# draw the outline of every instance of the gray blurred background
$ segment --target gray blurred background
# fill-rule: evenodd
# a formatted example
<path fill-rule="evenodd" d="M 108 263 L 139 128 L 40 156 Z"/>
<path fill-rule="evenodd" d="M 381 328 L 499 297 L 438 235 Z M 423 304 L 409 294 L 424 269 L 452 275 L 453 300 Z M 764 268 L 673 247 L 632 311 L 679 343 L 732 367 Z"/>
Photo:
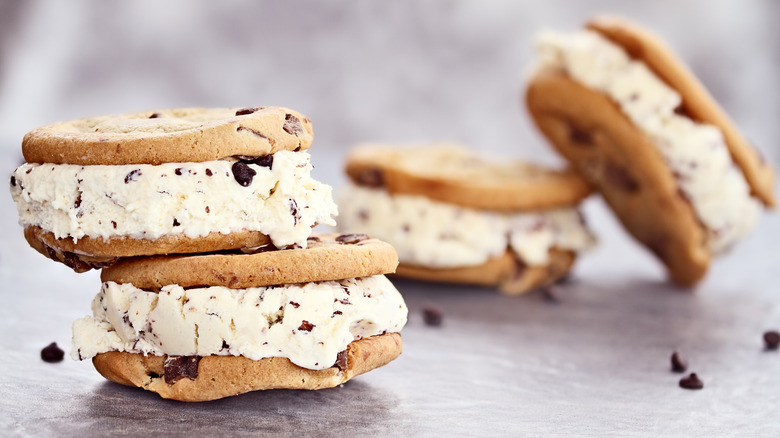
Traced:
<path fill-rule="evenodd" d="M 757 146 L 778 162 L 780 98 L 776 87 L 780 76 L 780 3 L 769 0 L 739 1 L 465 1 L 419 0 L 256 1 L 24 1 L 5 0 L 0 3 L 0 141 L 5 158 L 2 170 L 8 172 L 18 164 L 20 139 L 29 129 L 52 122 L 103 114 L 185 106 L 236 106 L 283 105 L 299 111 L 312 118 L 316 136 L 313 151 L 316 177 L 337 186 L 342 182 L 341 161 L 348 147 L 361 141 L 456 140 L 494 154 L 530 157 L 549 163 L 556 159 L 529 122 L 520 101 L 524 73 L 532 60 L 532 35 L 541 28 L 576 29 L 588 16 L 605 11 L 625 15 L 653 29 L 667 40 L 690 65 Z"/>

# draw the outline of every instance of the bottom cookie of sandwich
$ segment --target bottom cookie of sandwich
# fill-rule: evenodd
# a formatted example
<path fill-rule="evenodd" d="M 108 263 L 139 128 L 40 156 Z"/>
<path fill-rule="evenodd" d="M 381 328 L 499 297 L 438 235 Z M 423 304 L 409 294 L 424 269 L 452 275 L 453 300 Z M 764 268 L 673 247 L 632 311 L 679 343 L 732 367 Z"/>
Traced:
<path fill-rule="evenodd" d="M 157 356 L 115 351 L 98 354 L 93 359 L 93 363 L 98 372 L 107 379 L 120 384 L 142 388 L 156 393 L 164 398 L 182 401 L 208 401 L 257 390 L 274 389 L 304 389 L 311 390 L 335 387 L 361 374 L 389 363 L 400 355 L 402 350 L 401 334 L 397 333 L 387 333 L 351 342 L 346 349 L 340 353 L 334 366 L 319 371 L 299 367 L 283 357 L 272 357 L 254 360 L 241 356 Z"/>
<path fill-rule="evenodd" d="M 452 268 L 432 268 L 403 264 L 397 268 L 396 276 L 428 281 L 448 283 L 465 284 L 490 287 L 497 286 L 501 292 L 510 295 L 519 295 L 541 287 L 548 286 L 566 275 L 570 270 L 576 258 L 575 252 L 556 249 L 550 249 L 548 262 L 543 265 L 528 266 L 518 259 L 514 253 L 508 250 L 501 256 L 491 259 L 481 265 Z"/>

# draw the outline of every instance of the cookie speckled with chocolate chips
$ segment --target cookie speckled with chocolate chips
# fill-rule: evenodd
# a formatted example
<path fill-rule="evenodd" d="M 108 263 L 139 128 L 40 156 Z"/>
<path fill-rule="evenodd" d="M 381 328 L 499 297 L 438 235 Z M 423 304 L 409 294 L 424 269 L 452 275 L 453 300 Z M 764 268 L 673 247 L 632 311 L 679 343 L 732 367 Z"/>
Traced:
<path fill-rule="evenodd" d="M 569 271 L 578 253 L 590 247 L 594 241 L 577 209 L 579 203 L 591 190 L 576 172 L 554 170 L 520 161 L 492 161 L 460 146 L 440 145 L 397 145 L 363 146 L 355 149 L 348 156 L 346 168 L 352 183 L 341 190 L 338 196 L 340 208 L 339 229 L 344 232 L 363 232 L 391 243 L 398 253 L 400 262 L 397 275 L 429 281 L 495 286 L 506 294 L 520 294 L 554 282 Z"/>
<path fill-rule="evenodd" d="M 194 287 L 206 284 L 235 288 L 244 288 L 254 286 L 269 286 L 290 283 L 302 283 L 394 273 L 399 262 L 395 250 L 388 243 L 362 235 L 345 235 L 316 233 L 309 237 L 307 249 L 296 249 L 278 250 L 270 245 L 228 253 L 127 258 L 101 271 L 101 280 L 122 283 L 132 283 L 140 288 L 158 290 L 168 284 L 178 284 L 184 287 Z"/>
<path fill-rule="evenodd" d="M 317 234 L 310 237 L 308 248 L 281 250 L 266 247 L 232 253 L 125 259 L 103 270 L 101 290 L 93 301 L 92 314 L 74 322 L 71 356 L 77 360 L 92 359 L 97 370 L 111 381 L 152 391 L 164 397 L 184 401 L 211 400 L 250 391 L 275 388 L 318 389 L 339 385 L 355 376 L 393 361 L 401 352 L 400 331 L 407 319 L 407 308 L 399 292 L 383 274 L 393 272 L 398 262 L 392 246 L 364 235 Z"/>
<path fill-rule="evenodd" d="M 140 114 L 104 117 L 57 124 L 35 130 L 26 136 L 23 147 L 27 162 L 15 170 L 10 181 L 10 187 L 28 242 L 41 253 L 80 272 L 109 265 L 121 257 L 207 252 L 272 244 L 280 248 L 306 245 L 306 240 L 315 224 L 333 224 L 337 209 L 332 199 L 330 187 L 313 179 L 308 148 L 311 143 L 311 125 L 304 116 L 283 108 L 261 107 L 241 109 L 201 109 L 163 110 Z"/>
<path fill-rule="evenodd" d="M 690 287 L 703 278 L 713 256 L 725 252 L 751 230 L 764 205 L 775 205 L 774 172 L 742 136 L 724 112 L 695 77 L 665 44 L 646 30 L 620 19 L 601 17 L 589 22 L 586 30 L 570 33 L 543 32 L 538 39 L 539 65 L 529 82 L 525 97 L 529 112 L 539 128 L 557 150 L 600 192 L 631 234 L 659 257 L 667 267 L 673 282 Z"/>
<path fill-rule="evenodd" d="M 278 107 L 258 107 L 254 108 L 196 108 L 156 110 L 137 113 L 105 116 L 57 123 L 34 129 L 25 135 L 21 150 L 28 163 L 43 163 L 93 165 L 148 164 L 213 161 L 239 155 L 255 157 L 264 156 L 283 150 L 305 150 L 311 146 L 313 138 L 312 126 L 308 118 L 292 110 Z"/>

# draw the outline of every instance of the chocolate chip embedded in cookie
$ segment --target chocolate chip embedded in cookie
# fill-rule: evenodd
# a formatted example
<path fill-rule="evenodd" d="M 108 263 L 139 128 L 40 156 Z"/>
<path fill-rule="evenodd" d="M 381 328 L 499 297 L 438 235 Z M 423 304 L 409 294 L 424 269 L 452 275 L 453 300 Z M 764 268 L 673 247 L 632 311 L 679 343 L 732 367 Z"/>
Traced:
<path fill-rule="evenodd" d="M 692 286 L 703 278 L 713 256 L 725 252 L 751 230 L 763 205 L 774 206 L 774 172 L 745 140 L 714 100 L 682 62 L 656 37 L 637 26 L 619 19 L 602 17 L 588 22 L 588 29 L 570 34 L 546 32 L 538 37 L 539 62 L 524 96 L 531 116 L 551 144 L 599 191 L 630 233 L 659 257 L 668 268 L 671 279 L 681 285 Z"/>
<path fill-rule="evenodd" d="M 353 184 L 343 188 L 338 195 L 340 207 L 339 229 L 346 233 L 365 233 L 387 241 L 397 249 L 400 261 L 398 275 L 424 280 L 493 286 L 508 294 L 519 294 L 553 282 L 568 272 L 577 253 L 592 246 L 593 240 L 576 206 L 590 192 L 588 186 L 576 172 L 553 170 L 520 161 L 494 161 L 461 147 L 450 145 L 384 145 L 358 147 L 349 154 L 346 167 Z M 378 173 L 382 178 L 367 177 Z"/>
<path fill-rule="evenodd" d="M 315 224 L 333 224 L 337 209 L 331 197 L 331 187 L 312 179 L 309 153 L 305 150 L 311 142 L 310 123 L 305 117 L 284 108 L 263 107 L 244 109 L 189 109 L 96 118 L 53 125 L 33 131 L 26 137 L 24 148 L 28 162 L 14 171 L 10 187 L 27 239 L 39 252 L 80 272 L 109 265 L 119 257 L 206 252 L 265 245 L 270 242 L 277 247 L 304 246 Z M 106 142 L 117 145 L 113 152 L 105 152 Z M 97 133 L 107 142 L 93 140 Z"/>

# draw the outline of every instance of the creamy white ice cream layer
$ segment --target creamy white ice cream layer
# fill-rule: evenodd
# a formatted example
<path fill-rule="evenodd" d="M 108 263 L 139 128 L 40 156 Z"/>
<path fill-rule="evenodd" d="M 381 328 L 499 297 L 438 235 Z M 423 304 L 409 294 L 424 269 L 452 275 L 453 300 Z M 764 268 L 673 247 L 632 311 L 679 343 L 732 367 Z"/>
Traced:
<path fill-rule="evenodd" d="M 750 196 L 750 189 L 740 169 L 735 165 L 721 132 L 714 126 L 694 122 L 690 118 L 674 113 L 681 103 L 681 96 L 667 85 L 643 63 L 630 58 L 623 49 L 595 32 L 585 30 L 572 33 L 544 32 L 538 36 L 539 69 L 560 69 L 573 79 L 610 97 L 633 123 L 652 140 L 676 177 L 680 190 L 690 202 L 699 220 L 707 230 L 709 248 L 715 254 L 723 252 L 743 237 L 753 228 L 761 210 L 760 202 Z"/>
<path fill-rule="evenodd" d="M 506 214 L 466 208 L 414 195 L 390 195 L 384 190 L 348 185 L 337 192 L 337 196 L 341 210 L 338 227 L 342 232 L 360 232 L 385 241 L 394 246 L 402 263 L 435 268 L 452 268 L 478 265 L 504 254 L 510 247 L 520 259 L 530 266 L 547 264 L 551 248 L 581 251 L 590 247 L 595 241 L 586 228 L 576 208 L 561 209 L 542 212 Z"/>
<path fill-rule="evenodd" d="M 218 286 L 203 288 L 185 289 L 177 285 L 164 286 L 159 293 L 142 290 L 130 284 L 105 283 L 92 304 L 93 316 L 80 319 L 73 324 L 73 341 L 71 355 L 75 360 L 83 360 L 107 351 L 122 351 L 155 355 L 193 356 L 224 355 L 243 356 L 253 360 L 271 357 L 285 357 L 298 366 L 316 370 L 333 367 L 339 353 L 353 341 L 380 334 L 400 331 L 407 321 L 407 308 L 400 294 L 384 275 L 363 278 L 280 286 L 233 289 Z"/>
<path fill-rule="evenodd" d="M 62 164 L 24 164 L 15 171 L 12 178 L 11 191 L 23 226 L 38 226 L 60 238 L 103 237 L 125 236 L 141 239 L 155 239 L 161 236 L 179 234 L 194 238 L 216 232 L 225 234 L 243 230 L 258 231 L 269 236 L 276 247 L 298 244 L 304 248 L 314 223 L 333 225 L 337 209 L 333 201 L 330 187 L 311 178 L 310 155 L 306 152 L 281 151 L 274 154 L 269 168 L 268 158 L 264 165 L 232 159 L 194 163 L 169 163 L 158 165 L 102 165 L 86 166 Z"/>

